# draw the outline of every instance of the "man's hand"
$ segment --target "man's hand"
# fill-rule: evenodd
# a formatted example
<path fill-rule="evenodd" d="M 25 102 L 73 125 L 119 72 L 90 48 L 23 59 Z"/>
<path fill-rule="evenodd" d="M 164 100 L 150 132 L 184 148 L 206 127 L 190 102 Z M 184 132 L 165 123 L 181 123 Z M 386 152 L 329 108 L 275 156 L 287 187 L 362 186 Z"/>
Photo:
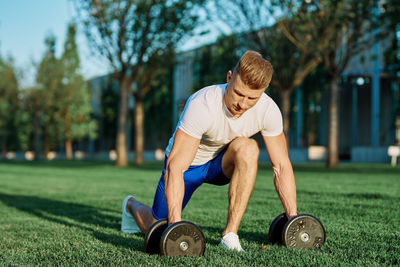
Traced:
<path fill-rule="evenodd" d="M 172 219 L 168 219 L 168 225 L 170 225 L 181 221 L 181 218 L 170 218 Z"/>

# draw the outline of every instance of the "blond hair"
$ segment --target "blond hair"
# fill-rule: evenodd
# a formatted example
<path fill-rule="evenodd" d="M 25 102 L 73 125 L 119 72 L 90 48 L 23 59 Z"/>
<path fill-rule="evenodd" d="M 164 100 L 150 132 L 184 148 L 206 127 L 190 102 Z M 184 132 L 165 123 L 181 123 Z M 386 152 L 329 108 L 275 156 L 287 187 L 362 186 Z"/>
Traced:
<path fill-rule="evenodd" d="M 239 75 L 243 83 L 247 86 L 252 89 L 258 89 L 267 88 L 272 78 L 273 72 L 273 68 L 270 62 L 262 57 L 260 53 L 250 50 L 245 52 L 235 67 L 233 73 L 233 78 L 235 79 L 237 74 Z"/>

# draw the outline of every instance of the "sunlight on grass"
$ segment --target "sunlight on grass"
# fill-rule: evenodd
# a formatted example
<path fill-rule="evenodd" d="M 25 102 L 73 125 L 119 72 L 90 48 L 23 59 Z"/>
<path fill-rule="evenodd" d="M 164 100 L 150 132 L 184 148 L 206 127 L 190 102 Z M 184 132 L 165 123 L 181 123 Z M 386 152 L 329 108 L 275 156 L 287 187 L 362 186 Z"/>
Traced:
<path fill-rule="evenodd" d="M 207 244 L 205 256 L 192 258 L 171 258 L 146 255 L 143 246 L 143 235 L 125 235 L 119 231 L 121 202 L 126 195 L 132 194 L 147 205 L 151 205 L 162 164 L 150 163 L 143 166 L 131 166 L 125 169 L 117 168 L 108 163 L 78 162 L 42 162 L 36 163 L 9 161 L 0 163 L 0 265 L 132 265 L 159 266 L 163 265 L 208 266 L 244 265 L 253 266 L 327 266 L 335 265 L 362 266 L 378 265 L 385 266 L 398 266 L 400 261 L 400 214 L 397 209 L 400 202 L 400 168 L 383 165 L 343 165 L 337 169 L 328 170 L 321 164 L 302 164 L 294 166 L 297 184 L 299 213 L 313 214 L 321 220 L 327 232 L 327 242 L 320 251 L 301 251 L 268 244 L 267 237 L 269 222 L 283 210 L 274 189 L 270 167 L 266 165 L 261 166 L 254 191 L 239 231 L 242 245 L 247 252 L 242 254 L 227 252 L 217 246 L 226 221 L 227 205 L 227 186 L 219 187 L 205 184 L 196 191 L 183 214 L 183 219 L 195 222 L 201 227 L 206 237 Z"/>

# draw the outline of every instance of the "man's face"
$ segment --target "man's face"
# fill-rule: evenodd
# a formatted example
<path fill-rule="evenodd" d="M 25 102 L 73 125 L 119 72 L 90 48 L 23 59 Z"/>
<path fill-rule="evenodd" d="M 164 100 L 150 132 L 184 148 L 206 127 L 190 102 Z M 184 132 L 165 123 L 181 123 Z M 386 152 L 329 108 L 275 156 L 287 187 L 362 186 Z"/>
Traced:
<path fill-rule="evenodd" d="M 225 103 L 230 112 L 236 117 L 240 117 L 243 113 L 255 105 L 265 90 L 265 88 L 257 89 L 252 89 L 245 85 L 238 74 L 235 78 L 232 77 L 232 73 L 230 70 L 227 75 L 227 83 L 228 83 L 225 94 Z"/>

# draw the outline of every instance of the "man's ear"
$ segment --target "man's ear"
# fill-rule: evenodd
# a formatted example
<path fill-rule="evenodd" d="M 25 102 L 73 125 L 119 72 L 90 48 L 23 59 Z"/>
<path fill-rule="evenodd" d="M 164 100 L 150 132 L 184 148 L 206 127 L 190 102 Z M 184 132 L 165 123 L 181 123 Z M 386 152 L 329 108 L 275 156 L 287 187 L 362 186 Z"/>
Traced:
<path fill-rule="evenodd" d="M 227 75 L 226 79 L 227 83 L 230 83 L 232 79 L 232 75 L 233 75 L 231 70 L 230 69 L 227 73 Z"/>

